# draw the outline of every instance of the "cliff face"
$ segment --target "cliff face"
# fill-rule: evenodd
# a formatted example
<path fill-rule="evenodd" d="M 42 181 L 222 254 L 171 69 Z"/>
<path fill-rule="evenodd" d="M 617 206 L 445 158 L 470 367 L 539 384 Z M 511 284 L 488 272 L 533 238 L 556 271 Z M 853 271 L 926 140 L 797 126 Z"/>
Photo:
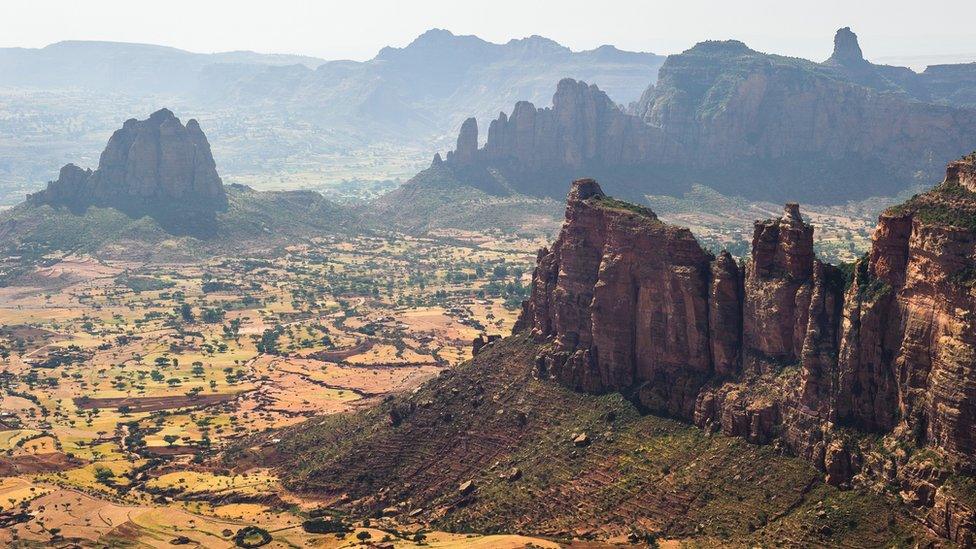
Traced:
<path fill-rule="evenodd" d="M 154 113 L 146 120 L 128 119 L 121 128 L 113 134 L 101 155 L 97 171 L 83 170 L 72 164 L 63 167 L 58 180 L 49 183 L 46 189 L 29 197 L 31 201 L 76 207 L 84 207 L 90 205 L 126 207 L 180 206 L 195 207 L 224 201 L 225 193 L 207 139 L 196 120 L 190 120 L 185 126 L 166 108 Z"/>
<path fill-rule="evenodd" d="M 455 162 L 460 165 L 469 165 L 478 162 L 489 164 L 503 163 L 521 171 L 533 172 L 555 168 L 580 168 L 593 165 L 638 164 L 655 151 L 663 152 L 663 135 L 621 111 L 604 92 L 595 86 L 570 79 L 563 79 L 558 83 L 551 108 L 537 108 L 527 100 L 516 103 L 510 117 L 503 113 L 489 124 L 486 146 L 478 150 L 478 131 L 476 119 L 471 118 L 465 121 L 460 130 L 456 151 L 449 153 L 448 162 Z"/>
<path fill-rule="evenodd" d="M 648 210 L 608 198 L 593 180 L 577 180 L 570 191 L 565 225 L 551 249 L 540 252 L 532 291 L 516 327 L 547 343 L 537 359 L 538 374 L 586 392 L 621 391 L 648 409 L 759 443 L 777 442 L 823 469 L 828 483 L 839 485 L 899 483 L 902 496 L 932 530 L 957 541 L 971 544 L 976 528 L 974 516 L 946 479 L 976 472 L 976 234 L 976 192 L 970 189 L 976 169 L 976 156 L 950 165 L 942 185 L 881 216 L 871 253 L 855 265 L 849 275 L 814 258 L 813 227 L 805 223 L 797 205 L 788 203 L 782 218 L 756 222 L 751 259 L 741 267 L 725 252 L 716 258 L 703 250 L 687 230 L 663 224 Z"/>
<path fill-rule="evenodd" d="M 821 163 L 820 169 L 874 187 L 867 190 L 880 195 L 889 184 L 861 172 L 859 166 L 887 172 L 887 177 L 904 181 L 915 170 L 934 175 L 941 167 L 941 160 L 965 153 L 972 142 L 976 112 L 936 104 L 917 74 L 906 68 L 877 66 L 863 59 L 856 37 L 846 28 L 838 32 L 833 56 L 824 63 L 759 53 L 738 42 L 705 42 L 667 60 L 660 70 L 657 84 L 647 91 L 636 112 L 649 124 L 685 146 L 683 161 L 701 168 L 731 166 L 734 173 L 761 166 L 781 177 L 787 174 L 773 169 L 786 162 L 796 165 L 792 178 L 811 179 L 804 184 L 811 186 L 822 184 L 811 176 L 812 163 Z M 831 192 L 829 188 L 820 188 L 793 196 L 814 200 L 817 193 Z"/>
<path fill-rule="evenodd" d="M 447 166 L 460 169 L 461 180 L 478 179 L 467 172 L 473 167 L 500 174 L 507 186 L 522 194 L 561 197 L 565 180 L 582 176 L 597 178 L 616 195 L 639 200 L 646 194 L 681 194 L 693 183 L 705 184 L 725 194 L 764 200 L 805 200 L 829 203 L 893 194 L 917 182 L 918 173 L 937 177 L 942 160 L 964 154 L 976 139 L 976 110 L 943 98 L 946 90 L 966 94 L 966 85 L 945 84 L 945 91 L 934 91 L 929 78 L 905 68 L 876 65 L 864 59 L 854 33 L 843 28 L 836 34 L 834 54 L 823 63 L 757 52 L 738 41 L 704 42 L 680 54 L 667 57 L 656 82 L 626 114 L 595 86 L 567 79 L 558 83 L 551 108 L 540 109 L 525 101 L 516 103 L 511 115 L 502 114 L 490 123 L 485 147 L 477 148 L 477 123 L 471 118 L 462 126 L 457 151 L 447 157 Z M 841 184 L 855 179 L 859 185 Z"/>
<path fill-rule="evenodd" d="M 534 335 L 554 338 L 553 349 L 541 359 L 540 369 L 570 386 L 589 391 L 619 390 L 643 386 L 646 390 L 640 400 L 662 411 L 690 415 L 695 395 L 711 364 L 707 331 L 709 312 L 707 299 L 711 256 L 702 249 L 688 230 L 663 224 L 648 210 L 623 209 L 622 204 L 607 198 L 593 180 L 578 180 L 570 192 L 566 223 L 551 252 L 541 254 L 534 291 L 525 311 Z"/>

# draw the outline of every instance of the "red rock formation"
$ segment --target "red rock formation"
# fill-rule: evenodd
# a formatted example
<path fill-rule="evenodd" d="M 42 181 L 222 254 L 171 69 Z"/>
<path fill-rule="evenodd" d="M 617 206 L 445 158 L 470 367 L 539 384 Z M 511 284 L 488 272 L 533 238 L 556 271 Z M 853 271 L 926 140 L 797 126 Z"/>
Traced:
<path fill-rule="evenodd" d="M 751 258 L 742 270 L 726 252 L 714 260 L 685 229 L 665 225 L 649 210 L 607 198 L 592 179 L 573 182 L 563 228 L 551 250 L 541 250 L 531 292 L 516 327 L 548 343 L 538 358 L 539 373 L 582 391 L 620 391 L 651 409 L 760 444 L 777 440 L 824 471 L 826 482 L 836 485 L 901 483 L 903 498 L 918 509 L 918 516 L 934 530 L 962 544 L 972 543 L 976 529 L 975 512 L 943 485 L 952 474 L 976 474 L 976 192 L 970 189 L 976 169 L 976 156 L 949 165 L 942 185 L 881 216 L 871 253 L 855 265 L 847 281 L 839 269 L 814 258 L 812 227 L 804 222 L 796 204 L 788 204 L 782 218 L 756 222 Z M 938 465 L 921 465 L 911 452 L 924 448 L 939 457 Z"/>
<path fill-rule="evenodd" d="M 534 290 L 522 315 L 532 321 L 523 323 L 536 337 L 553 339 L 551 350 L 539 359 L 542 371 L 571 386 L 588 391 L 638 389 L 640 401 L 650 408 L 690 418 L 699 386 L 712 369 L 708 331 L 709 311 L 707 299 L 711 256 L 701 248 L 688 230 L 663 224 L 648 210 L 631 208 L 607 198 L 593 180 L 577 180 L 570 191 L 565 226 L 550 251 L 543 251 L 533 279 Z"/>
<path fill-rule="evenodd" d="M 724 250 L 712 264 L 709 297 L 709 327 L 722 326 L 721 330 L 710 330 L 710 341 L 712 357 L 715 372 L 718 376 L 731 377 L 739 373 L 741 365 L 742 339 L 742 319 L 743 287 L 742 272 L 732 256 Z"/>
<path fill-rule="evenodd" d="M 798 361 L 804 340 L 811 289 L 809 281 L 814 266 L 813 241 L 813 228 L 802 221 L 797 204 L 788 204 L 782 218 L 756 223 L 752 246 L 752 260 L 746 265 L 744 313 L 743 323 L 745 354 L 786 363 Z"/>

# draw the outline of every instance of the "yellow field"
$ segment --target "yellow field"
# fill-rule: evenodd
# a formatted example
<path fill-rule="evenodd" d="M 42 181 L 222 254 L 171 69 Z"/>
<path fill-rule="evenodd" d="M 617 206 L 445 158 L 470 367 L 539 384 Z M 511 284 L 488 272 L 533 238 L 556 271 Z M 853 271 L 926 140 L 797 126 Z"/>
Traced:
<path fill-rule="evenodd" d="M 62 539 L 88 543 L 136 542 L 163 548 L 180 535 L 210 547 L 232 546 L 231 535 L 245 525 L 258 525 L 272 532 L 275 546 L 347 547 L 361 543 L 353 534 L 341 537 L 307 534 L 301 528 L 303 513 L 276 501 L 306 509 L 315 505 L 285 491 L 267 471 L 227 472 L 217 459 L 222 448 L 253 433 L 293 425 L 315 415 L 346 412 L 375 402 L 391 392 L 408 391 L 447 368 L 471 357 L 471 341 L 481 333 L 505 334 L 514 323 L 534 256 L 534 242 L 454 234 L 449 244 L 435 238 L 393 237 L 326 238 L 291 247 L 272 258 L 214 258 L 204 263 L 147 265 L 68 255 L 36 270 L 27 285 L 0 288 L 0 368 L 8 377 L 0 389 L 0 476 L 0 506 L 8 512 L 26 511 L 30 518 L 0 532 L 0 544 L 21 540 L 45 543 Z M 427 542 L 434 547 L 520 547 L 526 540 L 507 536 L 475 537 L 430 533 Z M 414 546 L 412 541 L 390 537 L 395 546 Z M 374 528 L 372 541 L 392 536 Z M 244 502 L 219 501 L 230 496 Z"/>

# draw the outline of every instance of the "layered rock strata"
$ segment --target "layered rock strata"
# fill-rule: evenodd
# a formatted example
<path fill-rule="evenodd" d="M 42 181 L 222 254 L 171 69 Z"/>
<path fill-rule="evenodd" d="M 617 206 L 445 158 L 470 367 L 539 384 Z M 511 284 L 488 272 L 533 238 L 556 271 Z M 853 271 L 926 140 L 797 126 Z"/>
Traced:
<path fill-rule="evenodd" d="M 964 153 L 976 139 L 976 113 L 966 101 L 952 101 L 929 89 L 926 78 L 906 68 L 875 65 L 864 59 L 856 36 L 847 28 L 837 31 L 833 55 L 822 63 L 758 52 L 737 41 L 708 41 L 668 58 L 660 70 L 657 83 L 647 89 L 640 101 L 624 111 L 594 85 L 569 79 L 559 81 L 549 109 L 522 100 L 490 122 L 484 147 L 479 148 L 477 123 L 471 118 L 462 125 L 455 151 L 449 154 L 445 165 L 457 170 L 457 178 L 469 185 L 478 178 L 472 169 L 478 167 L 504 181 L 513 191 L 527 195 L 561 197 L 566 178 L 582 174 L 598 178 L 615 194 L 639 199 L 647 194 L 683 194 L 694 184 L 704 184 L 722 193 L 769 201 L 788 197 L 834 203 L 896 193 L 917 182 L 917 174 L 938 175 L 942 160 Z M 858 185 L 841 185 L 842 181 L 857 181 Z"/>
<path fill-rule="evenodd" d="M 575 180 L 570 191 L 563 229 L 551 248 L 540 251 L 530 294 L 515 329 L 529 332 L 546 346 L 537 358 L 537 374 L 587 392 L 622 392 L 648 409 L 755 442 L 779 444 L 823 469 L 827 483 L 845 487 L 857 484 L 901 485 L 901 495 L 933 531 L 961 543 L 971 543 L 976 529 L 972 511 L 947 479 L 976 473 L 976 193 L 972 189 L 976 157 L 950 164 L 945 181 L 935 189 L 882 214 L 870 254 L 845 271 L 815 259 L 812 226 L 804 221 L 797 205 L 788 203 L 781 218 L 755 222 L 751 258 L 741 266 L 726 252 L 716 257 L 702 249 L 688 230 L 664 224 L 650 210 L 608 198 L 594 180 Z"/>

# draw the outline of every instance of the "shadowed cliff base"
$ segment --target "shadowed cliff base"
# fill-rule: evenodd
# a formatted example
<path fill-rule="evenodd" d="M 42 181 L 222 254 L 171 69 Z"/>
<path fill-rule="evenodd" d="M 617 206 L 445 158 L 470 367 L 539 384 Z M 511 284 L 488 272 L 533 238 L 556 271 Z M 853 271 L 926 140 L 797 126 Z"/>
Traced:
<path fill-rule="evenodd" d="M 710 434 L 681 422 L 640 413 L 633 403 L 616 394 L 585 395 L 538 378 L 535 358 L 544 348 L 524 335 L 490 343 L 470 362 L 445 373 L 412 394 L 394 398 L 360 414 L 321 417 L 290 429 L 251 438 L 225 457 L 226 465 L 242 469 L 261 463 L 279 468 L 289 489 L 318 495 L 328 511 L 351 516 L 371 516 L 379 524 L 417 524 L 458 532 L 515 532 L 548 537 L 562 542 L 624 540 L 632 533 L 643 539 L 677 539 L 704 546 L 873 547 L 885 545 L 910 545 L 932 539 L 901 508 L 876 495 L 859 491 L 841 491 L 820 482 L 817 470 L 771 446 L 755 446 L 736 438 Z"/>

